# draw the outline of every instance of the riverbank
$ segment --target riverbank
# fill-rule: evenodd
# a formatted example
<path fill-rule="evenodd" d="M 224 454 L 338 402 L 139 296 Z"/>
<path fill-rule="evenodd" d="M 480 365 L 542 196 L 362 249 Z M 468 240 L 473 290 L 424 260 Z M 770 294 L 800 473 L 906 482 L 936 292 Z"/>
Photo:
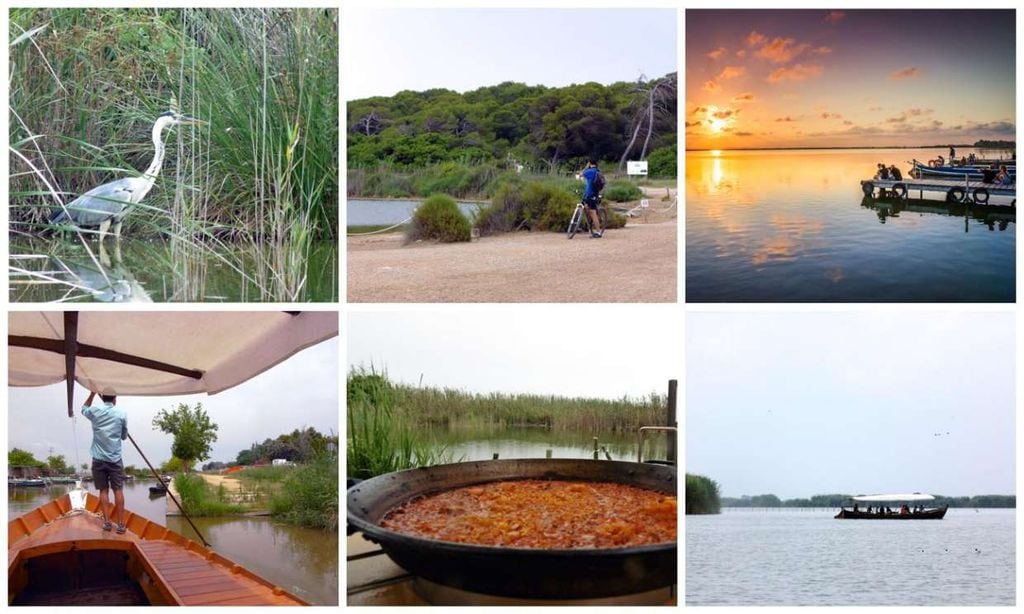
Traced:
<path fill-rule="evenodd" d="M 673 213 L 671 219 L 656 221 L 652 216 L 646 224 L 642 217 L 631 219 L 626 228 L 610 230 L 598 241 L 581 235 L 570 241 L 563 233 L 541 232 L 516 232 L 455 244 L 417 243 L 406 247 L 400 234 L 388 233 L 348 238 L 348 299 L 352 302 L 674 302 L 677 295 L 676 273 L 677 223 Z"/>

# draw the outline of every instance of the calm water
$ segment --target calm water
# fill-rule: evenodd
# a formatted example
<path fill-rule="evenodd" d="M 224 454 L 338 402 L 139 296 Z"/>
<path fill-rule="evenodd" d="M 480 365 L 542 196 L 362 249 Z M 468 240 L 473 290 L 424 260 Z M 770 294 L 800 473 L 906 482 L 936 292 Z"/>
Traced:
<path fill-rule="evenodd" d="M 409 218 L 420 203 L 416 201 L 402 200 L 365 200 L 348 198 L 346 204 L 347 218 L 346 223 L 348 227 L 389 225 L 397 224 Z M 459 208 L 468 216 L 472 216 L 481 205 L 475 203 L 459 203 Z"/>
<path fill-rule="evenodd" d="M 735 510 L 712 516 L 686 516 L 686 605 L 905 605 L 1013 605 L 1015 598 L 1015 510 L 950 509 L 942 521 L 866 521 L 832 519 L 837 510 L 790 511 Z"/>
<path fill-rule="evenodd" d="M 571 458 L 586 459 L 593 458 L 593 437 L 597 436 L 599 445 L 607 451 L 613 460 L 637 461 L 637 435 L 614 432 L 586 432 L 554 431 L 544 428 L 455 428 L 430 430 L 429 435 L 435 440 L 444 444 L 454 461 L 490 460 L 495 452 L 503 459 L 528 458 L 545 458 L 547 450 L 551 450 L 553 458 Z M 645 443 L 644 458 L 664 459 L 666 455 L 666 441 L 663 434 L 648 436 Z M 599 458 L 607 458 L 602 451 Z"/>
<path fill-rule="evenodd" d="M 338 601 L 338 533 L 309 529 L 275 522 L 269 518 L 255 518 L 193 518 L 194 522 L 215 550 L 312 603 L 323 605 L 336 605 Z M 197 538 L 185 519 L 179 516 L 166 517 L 167 497 L 150 497 L 148 489 L 155 481 L 137 481 L 126 484 L 125 493 L 127 509 L 191 538 Z M 15 517 L 67 492 L 64 486 L 52 486 L 48 488 L 8 489 L 10 518 Z"/>
<path fill-rule="evenodd" d="M 979 302 L 1013 301 L 1015 296 L 1015 215 L 1007 208 L 970 211 L 945 207 L 940 200 L 911 201 L 906 208 L 864 201 L 859 182 L 872 177 L 878 162 L 896 165 L 906 174 L 908 160 L 933 158 L 939 150 L 818 150 L 800 151 L 688 152 L 686 160 L 686 299 L 691 302 L 773 301 L 854 302 L 874 301 Z"/>
<path fill-rule="evenodd" d="M 79 241 L 71 239 L 47 241 L 12 237 L 10 301 L 15 302 L 39 302 L 62 301 L 126 303 L 175 302 L 259 302 L 273 299 L 260 291 L 260 287 L 273 288 L 269 274 L 262 279 L 255 278 L 257 270 L 269 271 L 269 266 L 257 265 L 261 258 L 254 250 L 238 249 L 228 253 L 214 253 L 209 250 L 173 250 L 168 242 L 122 239 L 119 258 L 112 240 L 108 239 L 101 255 L 96 240 L 89 242 L 95 261 Z M 331 243 L 319 243 L 312 248 L 307 267 L 307 279 L 300 298 L 304 302 L 329 302 L 338 300 L 338 246 Z M 41 283 L 37 277 L 21 273 L 13 268 L 47 274 L 61 283 Z"/>

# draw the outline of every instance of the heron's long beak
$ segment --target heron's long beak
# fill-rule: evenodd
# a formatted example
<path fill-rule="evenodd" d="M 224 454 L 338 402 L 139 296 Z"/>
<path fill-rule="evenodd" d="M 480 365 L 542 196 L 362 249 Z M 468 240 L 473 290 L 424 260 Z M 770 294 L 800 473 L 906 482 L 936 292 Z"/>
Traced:
<path fill-rule="evenodd" d="M 207 125 L 209 122 L 195 118 L 183 116 L 178 119 L 178 123 L 182 125 Z"/>

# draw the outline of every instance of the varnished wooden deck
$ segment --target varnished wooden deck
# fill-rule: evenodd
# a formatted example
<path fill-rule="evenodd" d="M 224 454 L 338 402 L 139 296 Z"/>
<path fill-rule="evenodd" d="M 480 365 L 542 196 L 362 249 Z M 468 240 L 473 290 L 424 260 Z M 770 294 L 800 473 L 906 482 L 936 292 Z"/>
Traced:
<path fill-rule="evenodd" d="M 143 517 L 127 512 L 127 533 L 119 535 L 115 532 L 102 531 L 102 520 L 95 513 L 98 509 L 98 498 L 88 495 L 87 511 L 66 515 L 70 510 L 70 498 L 66 495 L 9 522 L 9 579 L 23 560 L 42 555 L 75 550 L 122 550 L 135 552 L 168 602 L 184 605 L 308 605 L 301 600 L 279 587 L 274 586 L 245 568 L 203 546 Z"/>

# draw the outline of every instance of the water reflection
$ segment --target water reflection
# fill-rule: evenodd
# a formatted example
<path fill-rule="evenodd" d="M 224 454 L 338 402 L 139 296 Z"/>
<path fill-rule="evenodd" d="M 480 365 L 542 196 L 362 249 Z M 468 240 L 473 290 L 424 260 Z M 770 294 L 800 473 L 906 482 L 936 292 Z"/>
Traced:
<path fill-rule="evenodd" d="M 10 263 L 10 301 L 15 302 L 45 302 L 56 301 L 138 303 L 155 302 L 245 302 L 274 300 L 281 277 L 272 273 L 269 264 L 276 261 L 254 248 L 204 246 L 175 242 L 126 239 L 106 245 L 91 240 L 88 250 L 81 242 L 12 237 Z M 306 282 L 300 291 L 300 301 L 336 301 L 338 296 L 338 249 L 336 244 L 320 243 L 313 246 L 306 261 Z"/>
<path fill-rule="evenodd" d="M 594 438 L 597 438 L 600 459 L 609 456 L 614 460 L 637 461 L 638 434 L 633 432 L 611 431 L 586 432 L 582 431 L 558 431 L 545 428 L 506 428 L 495 425 L 480 426 L 436 427 L 425 431 L 429 437 L 445 446 L 453 461 L 490 460 L 495 453 L 501 458 L 544 458 L 550 450 L 552 458 L 573 458 L 580 459 L 593 458 Z M 665 459 L 667 450 L 667 436 L 663 433 L 656 433 L 647 438 L 644 450 L 644 459 Z"/>
<path fill-rule="evenodd" d="M 692 302 L 713 301 L 934 301 L 1012 301 L 1015 295 L 1015 210 L 998 206 L 947 209 L 940 200 L 896 204 L 864 203 L 859 181 L 871 177 L 878 162 L 903 166 L 903 161 L 926 156 L 927 150 L 817 150 L 809 151 L 738 151 L 688 152 L 686 162 L 687 299 Z M 944 254 L 940 263 L 934 255 Z"/>

